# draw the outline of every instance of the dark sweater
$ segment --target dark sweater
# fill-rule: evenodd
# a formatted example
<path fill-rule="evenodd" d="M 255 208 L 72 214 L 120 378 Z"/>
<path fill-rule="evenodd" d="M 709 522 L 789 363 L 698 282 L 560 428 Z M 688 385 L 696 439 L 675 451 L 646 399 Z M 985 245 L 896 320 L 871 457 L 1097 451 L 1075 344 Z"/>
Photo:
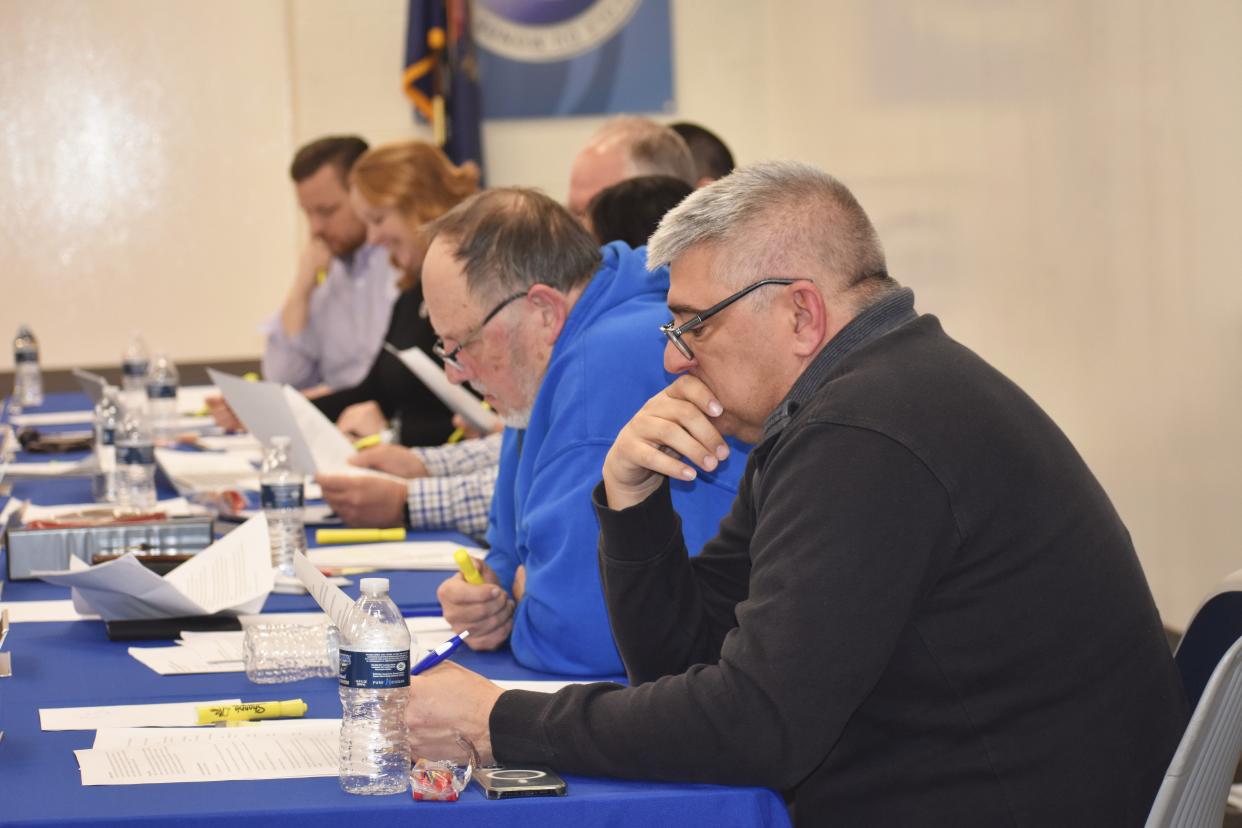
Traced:
<path fill-rule="evenodd" d="M 347 406 L 371 400 L 376 401 L 387 418 L 400 417 L 400 443 L 409 446 L 440 445 L 452 433 L 451 412 L 396 356 L 381 348 L 367 375 L 358 385 L 322 396 L 312 401 L 329 419 L 335 421 Z M 423 298 L 421 283 L 400 293 L 394 304 L 385 341 L 400 350 L 416 346 L 440 363 L 431 350 L 437 336 L 422 310 Z"/>
<path fill-rule="evenodd" d="M 798 825 L 1141 825 L 1187 720 L 1185 701 L 1153 602 L 1126 530 L 1102 489 L 1060 429 L 1019 388 L 944 333 L 935 317 L 924 316 L 846 353 L 784 425 L 755 447 L 732 512 L 698 558 L 688 559 L 666 488 L 622 513 L 607 509 L 597 488 L 603 582 L 615 636 L 634 688 L 603 684 L 572 687 L 550 696 L 512 690 L 502 695 L 491 716 L 493 751 L 502 762 L 542 762 L 571 773 L 771 786 L 791 795 Z"/>

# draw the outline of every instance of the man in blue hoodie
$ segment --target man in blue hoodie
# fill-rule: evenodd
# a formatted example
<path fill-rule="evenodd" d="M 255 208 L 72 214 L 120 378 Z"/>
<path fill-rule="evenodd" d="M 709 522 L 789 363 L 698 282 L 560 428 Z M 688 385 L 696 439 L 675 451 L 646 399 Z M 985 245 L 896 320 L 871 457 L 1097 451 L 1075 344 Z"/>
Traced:
<path fill-rule="evenodd" d="M 602 595 L 596 553 L 599 528 L 589 497 L 608 450 L 621 428 L 649 398 L 673 380 L 660 366 L 664 342 L 658 326 L 666 320 L 667 269 L 646 270 L 645 252 L 614 243 L 601 249 L 566 209 L 540 192 L 501 188 L 477 195 L 429 226 L 431 244 L 422 271 L 426 307 L 451 381 L 471 384 L 507 423 L 488 533 L 491 548 L 481 569 L 486 583 L 472 586 L 457 574 L 438 589 L 445 616 L 456 631 L 470 629 L 469 646 L 491 650 L 509 641 L 517 661 L 536 670 L 584 676 L 620 675 L 624 670 L 614 645 Z M 712 537 L 734 497 L 748 446 L 735 442 L 725 457 L 706 460 L 696 480 L 677 483 L 673 496 L 691 550 Z"/>

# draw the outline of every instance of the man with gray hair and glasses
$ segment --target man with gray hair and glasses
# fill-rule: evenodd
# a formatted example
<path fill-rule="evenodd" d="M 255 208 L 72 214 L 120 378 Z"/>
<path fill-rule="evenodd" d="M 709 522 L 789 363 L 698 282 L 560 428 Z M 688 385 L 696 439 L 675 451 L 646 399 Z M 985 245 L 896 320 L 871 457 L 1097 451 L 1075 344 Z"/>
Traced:
<path fill-rule="evenodd" d="M 936 318 L 915 312 L 913 295 L 888 276 L 881 246 L 869 219 L 844 185 L 813 167 L 783 161 L 745 168 L 693 194 L 667 215 L 649 243 L 650 264 L 672 263 L 664 367 L 680 376 L 622 428 L 608 455 L 594 497 L 601 528 L 599 560 L 612 629 L 632 686 L 588 683 L 545 694 L 502 689 L 455 664 L 413 678 L 407 716 L 416 753 L 439 756 L 463 732 L 490 761 L 544 763 L 568 773 L 770 786 L 787 794 L 798 825 L 1140 825 L 1186 724 L 1186 703 L 1152 599 L 1126 530 L 1099 484 L 1063 433 L 1017 386 L 945 334 Z M 755 442 L 732 512 L 697 558 L 686 556 L 669 485 L 694 478 L 725 452 L 724 434 Z"/>
<path fill-rule="evenodd" d="M 473 197 L 428 226 L 430 245 L 421 271 L 425 302 L 449 380 L 472 385 L 506 423 L 487 533 L 490 550 L 480 567 L 485 583 L 472 585 L 456 574 L 437 590 L 445 616 L 456 631 L 469 630 L 468 646 L 490 650 L 508 643 L 518 661 L 535 670 L 585 676 L 618 676 L 624 671 L 610 631 L 595 559 L 599 528 L 589 496 L 614 437 L 646 400 L 671 380 L 658 361 L 664 339 L 659 332 L 668 285 L 666 267 L 647 271 L 644 254 L 618 242 L 601 248 L 565 208 L 540 192 L 498 188 Z M 733 443 L 733 459 L 712 463 L 711 473 L 679 483 L 673 497 L 683 515 L 688 543 L 696 551 L 714 532 L 735 497 L 747 447 Z"/>

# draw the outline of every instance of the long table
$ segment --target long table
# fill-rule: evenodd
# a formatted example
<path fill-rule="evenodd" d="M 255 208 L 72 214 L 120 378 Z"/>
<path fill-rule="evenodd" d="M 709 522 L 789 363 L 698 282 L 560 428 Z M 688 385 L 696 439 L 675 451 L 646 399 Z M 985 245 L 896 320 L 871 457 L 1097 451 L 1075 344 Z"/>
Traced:
<path fill-rule="evenodd" d="M 340 826 L 354 820 L 367 826 L 614 825 L 652 825 L 789 826 L 789 818 L 781 797 L 770 790 L 709 785 L 618 781 L 569 776 L 567 797 L 489 801 L 472 785 L 457 803 L 415 803 L 410 796 L 362 797 L 345 794 L 332 778 L 269 781 L 82 787 L 72 750 L 90 747 L 94 734 L 89 731 L 41 732 L 37 710 L 42 707 L 151 703 L 235 697 L 250 701 L 300 697 L 308 703 L 307 717 L 334 718 L 341 714 L 336 682 L 319 678 L 282 685 L 252 685 L 241 672 L 161 677 L 126 654 L 133 642 L 109 642 L 99 621 L 20 623 L 13 626 L 4 649 L 12 654 L 14 675 L 0 682 L 0 826 L 177 824 L 186 825 Z M 393 596 L 406 615 L 439 614 L 434 589 L 446 574 L 442 572 L 389 573 Z M 17 481 L 12 495 L 44 505 L 89 501 L 89 484 L 83 479 Z M 520 666 L 507 650 L 479 654 L 462 648 L 453 659 L 493 679 L 558 679 Z M 0 601 L 66 598 L 68 590 L 39 582 L 6 583 Z M 272 595 L 264 612 L 311 610 L 309 597 Z M 55 395 L 48 408 L 71 411 L 70 395 Z M 450 533 L 410 533 L 411 538 L 464 540 Z M 162 481 L 161 496 L 172 496 Z"/>

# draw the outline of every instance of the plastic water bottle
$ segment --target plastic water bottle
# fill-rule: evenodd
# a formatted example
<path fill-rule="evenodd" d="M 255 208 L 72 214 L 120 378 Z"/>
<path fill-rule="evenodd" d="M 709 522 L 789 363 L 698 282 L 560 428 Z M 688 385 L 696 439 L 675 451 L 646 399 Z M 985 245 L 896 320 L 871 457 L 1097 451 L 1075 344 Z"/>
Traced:
<path fill-rule="evenodd" d="M 92 494 L 95 500 L 101 502 L 113 502 L 117 500 L 116 483 L 116 436 L 121 424 L 121 415 L 116 389 L 110 386 L 105 388 L 104 393 L 94 409 L 94 453 L 97 465 L 97 470 L 92 479 Z"/>
<path fill-rule="evenodd" d="M 149 367 L 148 349 L 140 333 L 134 332 L 130 336 L 122 360 L 122 387 L 123 399 L 127 408 L 135 405 L 145 398 L 147 376 Z"/>
<path fill-rule="evenodd" d="M 154 447 L 150 423 L 145 409 L 138 407 L 126 407 L 116 439 L 116 493 L 118 506 L 140 509 L 150 509 L 156 504 Z"/>
<path fill-rule="evenodd" d="M 177 396 L 179 377 L 176 367 L 166 354 L 160 352 L 152 364 L 146 378 L 146 390 L 148 411 L 150 415 L 155 442 L 160 445 L 171 445 L 176 437 L 178 415 L 177 410 Z"/>
<path fill-rule="evenodd" d="M 43 385 L 41 371 L 39 364 L 38 342 L 28 326 L 22 325 L 18 330 L 14 343 L 14 353 L 15 367 L 13 397 L 16 406 L 37 406 L 43 403 Z"/>
<path fill-rule="evenodd" d="M 389 583 L 387 578 L 363 578 L 360 583 L 361 596 L 350 612 L 341 635 L 339 684 L 343 710 L 341 737 L 340 783 L 343 790 L 356 794 L 391 794 L 404 792 L 408 788 L 411 760 L 404 715 L 409 683 L 411 637 L 400 611 L 388 596 Z"/>
<path fill-rule="evenodd" d="M 260 476 L 260 499 L 268 524 L 272 565 L 280 574 L 294 578 L 293 555 L 306 549 L 306 536 L 303 528 L 304 476 L 294 471 L 290 458 L 290 438 L 286 436 L 273 436 L 262 462 Z"/>

